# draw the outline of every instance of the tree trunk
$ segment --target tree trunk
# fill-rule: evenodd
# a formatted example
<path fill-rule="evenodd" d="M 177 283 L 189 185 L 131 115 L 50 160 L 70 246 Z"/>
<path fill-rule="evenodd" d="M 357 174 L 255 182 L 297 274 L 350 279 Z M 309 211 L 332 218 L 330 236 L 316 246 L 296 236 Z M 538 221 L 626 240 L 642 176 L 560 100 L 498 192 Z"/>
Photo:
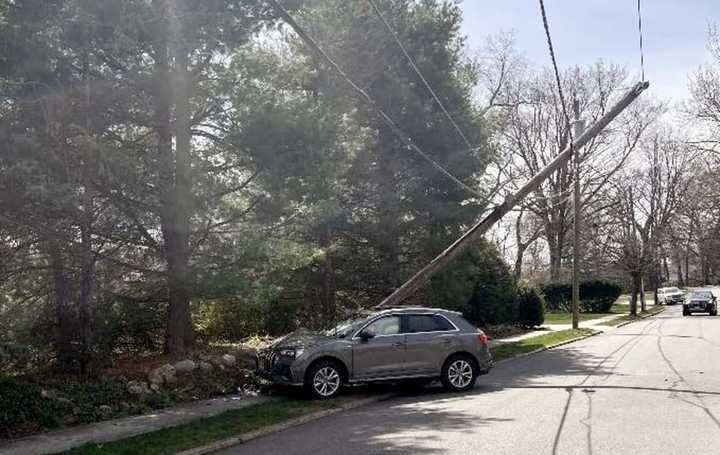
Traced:
<path fill-rule="evenodd" d="M 675 265 L 676 263 L 677 272 L 678 286 L 680 287 L 684 287 L 685 285 L 684 277 L 682 267 L 682 263 L 681 258 L 679 253 L 676 254 L 676 258 Z"/>
<path fill-rule="evenodd" d="M 555 283 L 556 282 L 560 282 L 561 278 L 562 256 L 562 246 L 558 239 L 554 238 L 552 242 L 548 242 L 548 246 L 550 255 L 550 281 Z"/>
<path fill-rule="evenodd" d="M 159 171 L 159 184 L 161 204 L 160 219 L 164 243 L 163 250 L 167 266 L 168 308 L 166 331 L 166 351 L 177 358 L 185 356 L 193 341 L 193 334 L 189 306 L 190 300 L 191 280 L 189 264 L 189 226 L 191 195 L 190 169 L 189 88 L 187 69 L 188 53 L 178 36 L 173 38 L 176 73 L 176 78 L 170 77 L 168 35 L 168 29 L 158 31 L 155 54 L 156 77 L 154 91 L 155 113 L 155 125 L 158 141 Z M 171 104 L 175 100 L 175 155 L 172 149 Z M 172 22 L 167 7 L 166 0 L 159 0 L 160 12 Z M 177 23 L 170 28 L 177 28 Z"/>
<path fill-rule="evenodd" d="M 517 250 L 516 258 L 514 266 L 514 273 L 515 281 L 518 282 L 520 281 L 522 274 L 523 257 L 525 249 L 519 246 Z"/>
<path fill-rule="evenodd" d="M 640 276 L 640 290 L 639 288 L 641 307 L 641 312 L 646 312 L 646 306 L 645 289 L 644 278 L 642 274 Z"/>
<path fill-rule="evenodd" d="M 91 130 L 92 126 L 90 118 L 92 108 L 89 64 L 89 55 L 91 44 L 90 27 L 86 27 L 87 46 L 85 50 L 83 68 L 83 76 L 85 88 L 85 148 L 84 167 L 81 171 L 84 182 L 82 198 L 82 219 L 80 227 L 81 231 L 80 259 L 81 263 L 80 278 L 80 291 L 78 307 L 81 343 L 80 364 L 80 371 L 82 375 L 88 375 L 91 361 L 93 320 L 91 306 L 93 289 L 95 278 L 95 260 L 93 252 L 92 237 L 94 204 L 94 200 L 88 183 L 90 179 L 89 172 L 93 161 L 91 143 Z"/>
<path fill-rule="evenodd" d="M 630 304 L 630 315 L 637 316 L 637 308 L 638 294 L 640 290 L 641 286 L 641 277 L 639 273 L 631 273 L 632 279 L 632 286 Z"/>
<path fill-rule="evenodd" d="M 81 228 L 81 240 L 80 251 L 81 249 L 80 292 L 78 306 L 81 351 L 79 357 L 81 374 L 86 375 L 90 372 L 89 367 L 91 362 L 92 342 L 92 322 L 93 322 L 91 305 L 95 274 L 95 259 L 92 250 L 92 199 L 86 186 L 84 215 L 85 219 Z"/>
<path fill-rule="evenodd" d="M 55 328 L 54 341 L 57 361 L 56 366 L 59 371 L 70 371 L 74 369 L 75 357 L 73 350 L 73 335 L 74 331 L 72 311 L 70 307 L 71 293 L 70 279 L 67 275 L 62 249 L 57 240 L 51 239 L 48 242 L 48 249 L 53 288 L 53 298 L 55 317 Z"/>

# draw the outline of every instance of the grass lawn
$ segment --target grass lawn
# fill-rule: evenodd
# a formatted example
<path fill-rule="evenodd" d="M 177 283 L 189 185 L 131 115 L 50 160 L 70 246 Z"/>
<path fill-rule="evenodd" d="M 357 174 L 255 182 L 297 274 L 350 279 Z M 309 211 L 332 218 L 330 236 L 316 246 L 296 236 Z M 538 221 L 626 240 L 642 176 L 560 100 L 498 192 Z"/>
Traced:
<path fill-rule="evenodd" d="M 596 319 L 615 314 L 624 314 L 628 312 L 628 306 L 616 303 L 612 305 L 609 313 L 580 313 L 580 321 L 586 321 Z M 544 324 L 570 324 L 572 320 L 572 316 L 571 313 L 545 313 Z"/>
<path fill-rule="evenodd" d="M 632 316 L 628 314 L 626 310 L 624 315 L 620 316 L 617 318 L 604 322 L 599 325 L 612 326 L 616 326 L 624 322 L 631 321 L 640 320 L 645 316 L 655 314 L 663 310 L 665 307 L 657 305 L 659 306 L 648 306 L 646 312 L 640 312 L 638 316 Z"/>
<path fill-rule="evenodd" d="M 147 455 L 162 454 L 172 454 L 261 428 L 316 411 L 337 407 L 346 402 L 347 398 L 325 401 L 315 401 L 299 399 L 286 399 L 261 403 L 236 410 L 228 411 L 216 416 L 200 419 L 190 423 L 104 444 L 90 444 L 61 453 L 65 455 L 119 454 L 143 454 Z"/>
<path fill-rule="evenodd" d="M 537 336 L 514 342 L 498 344 L 491 349 L 493 356 L 496 361 L 512 357 L 556 344 L 562 342 L 585 336 L 594 333 L 594 330 L 581 328 L 575 330 L 571 329 L 553 332 Z"/>

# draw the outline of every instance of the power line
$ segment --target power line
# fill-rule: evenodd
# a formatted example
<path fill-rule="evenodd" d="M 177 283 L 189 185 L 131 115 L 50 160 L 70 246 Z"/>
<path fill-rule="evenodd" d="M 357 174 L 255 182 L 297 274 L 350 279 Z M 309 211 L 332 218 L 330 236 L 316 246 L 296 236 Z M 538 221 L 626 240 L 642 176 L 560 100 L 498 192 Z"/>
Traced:
<path fill-rule="evenodd" d="M 643 39 L 642 26 L 641 0 L 637 0 L 638 29 L 639 41 L 640 60 L 641 76 L 641 80 L 643 81 L 645 80 L 644 65 Z"/>
<path fill-rule="evenodd" d="M 419 148 L 405 132 L 393 121 L 389 115 L 382 110 L 369 94 L 350 78 L 345 72 L 314 40 L 292 17 L 286 9 L 275 0 L 269 0 L 269 3 L 276 9 L 279 14 L 285 21 L 315 53 L 331 67 L 376 113 L 406 146 L 415 152 L 440 172 L 457 184 L 476 197 L 485 198 L 482 194 L 461 181 Z"/>
<path fill-rule="evenodd" d="M 545 8 L 544 2 L 543 0 L 539 0 L 543 24 L 550 55 L 554 71 L 555 78 L 563 114 L 566 124 L 566 126 L 570 141 L 569 140 L 571 151 L 573 148 L 573 135 L 570 126 L 570 120 L 566 109 L 566 105 L 559 72 L 554 51 Z"/>
<path fill-rule="evenodd" d="M 421 80 L 443 112 L 467 146 L 469 148 L 473 147 L 468 139 L 439 98 L 431 86 L 423 75 L 410 55 L 402 43 L 397 34 L 391 25 L 386 19 L 382 13 L 374 0 L 367 0 L 379 18 L 393 38 L 407 59 L 411 67 Z"/>

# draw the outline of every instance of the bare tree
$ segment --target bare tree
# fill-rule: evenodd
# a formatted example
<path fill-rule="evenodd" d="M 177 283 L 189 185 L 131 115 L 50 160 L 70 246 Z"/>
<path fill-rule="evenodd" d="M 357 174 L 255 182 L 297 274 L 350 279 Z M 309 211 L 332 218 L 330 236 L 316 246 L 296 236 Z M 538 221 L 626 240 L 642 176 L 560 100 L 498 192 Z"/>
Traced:
<path fill-rule="evenodd" d="M 500 142 L 508 161 L 502 168 L 508 181 L 519 184 L 543 168 L 569 141 L 568 126 L 557 96 L 552 76 L 547 70 L 539 75 L 526 78 L 513 89 L 520 91 L 511 98 L 524 100 L 506 111 L 504 134 Z M 582 167 L 581 182 L 584 216 L 591 218 L 603 207 L 598 205 L 600 193 L 610 180 L 625 164 L 648 126 L 653 123 L 663 109 L 659 103 L 646 101 L 635 104 L 623 114 L 621 119 L 591 141 L 581 153 Z M 542 236 L 546 241 L 550 258 L 550 280 L 560 281 L 569 233 L 572 228 L 572 206 L 569 198 L 573 177 L 566 166 L 542 184 L 524 206 L 542 222 Z M 581 117 L 590 123 L 602 116 L 617 94 L 627 83 L 627 72 L 620 67 L 599 63 L 588 68 L 576 68 L 565 73 L 563 77 L 564 90 L 578 100 Z"/>
<path fill-rule="evenodd" d="M 666 228 L 675 218 L 685 200 L 691 180 L 694 151 L 667 131 L 659 131 L 642 143 L 641 155 L 643 162 L 617 175 L 613 180 L 612 190 L 615 203 L 608 211 L 616 220 L 616 229 L 612 239 L 615 245 L 611 252 L 632 278 L 630 310 L 631 314 L 637 314 L 637 298 L 639 293 L 644 307 L 643 286 L 643 277 L 650 271 L 658 255 L 659 248 L 667 233 Z"/>

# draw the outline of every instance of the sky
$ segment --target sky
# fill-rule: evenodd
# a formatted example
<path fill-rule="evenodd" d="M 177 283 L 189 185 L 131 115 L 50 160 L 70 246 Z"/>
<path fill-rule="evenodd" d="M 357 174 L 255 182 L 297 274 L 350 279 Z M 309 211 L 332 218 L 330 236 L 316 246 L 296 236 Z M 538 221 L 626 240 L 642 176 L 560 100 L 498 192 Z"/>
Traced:
<path fill-rule="evenodd" d="M 720 0 L 642 0 L 642 20 L 646 78 L 651 84 L 650 90 L 655 96 L 672 101 L 681 101 L 689 96 L 688 76 L 709 60 L 706 44 L 708 23 L 720 23 Z M 592 64 L 599 59 L 622 65 L 639 78 L 640 73 L 637 10 L 637 0 L 544 0 L 556 56 L 561 69 L 580 64 Z M 539 66 L 551 64 L 544 33 L 538 0 L 463 0 L 461 4 L 464 14 L 463 33 L 471 50 L 481 49 L 487 36 L 509 31 L 515 32 L 517 50 L 534 64 Z"/>

